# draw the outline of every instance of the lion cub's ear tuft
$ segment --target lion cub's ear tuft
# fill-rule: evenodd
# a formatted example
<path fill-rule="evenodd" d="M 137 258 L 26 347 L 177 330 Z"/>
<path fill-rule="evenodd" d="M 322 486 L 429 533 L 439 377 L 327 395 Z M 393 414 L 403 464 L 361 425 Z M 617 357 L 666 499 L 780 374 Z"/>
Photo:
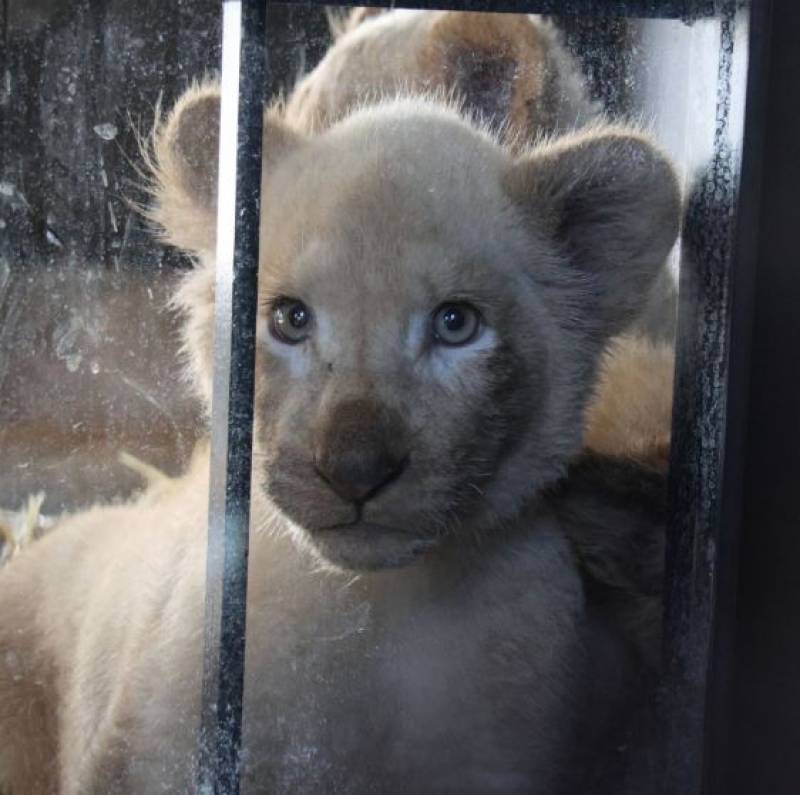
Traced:
<path fill-rule="evenodd" d="M 609 126 L 567 136 L 552 144 L 542 146 L 515 162 L 505 176 L 505 189 L 514 202 L 523 209 L 537 232 L 555 240 L 576 279 L 571 279 L 577 292 L 571 304 L 584 314 L 584 322 L 603 338 L 621 331 L 639 311 L 678 234 L 681 210 L 680 194 L 676 174 L 670 162 L 647 137 L 633 129 Z"/>
<path fill-rule="evenodd" d="M 215 226 L 217 162 L 219 143 L 219 90 L 216 84 L 208 83 L 193 86 L 182 95 L 164 121 L 154 130 L 152 167 L 154 203 L 150 216 L 162 229 L 167 240 L 174 245 L 195 254 L 211 254 L 215 244 Z"/>
<path fill-rule="evenodd" d="M 215 244 L 216 206 L 218 168 L 220 101 L 219 86 L 214 82 L 194 86 L 184 93 L 154 135 L 154 157 L 151 164 L 155 201 L 150 217 L 164 230 L 165 238 L 175 246 L 198 255 L 212 255 Z M 266 112 L 264 122 L 264 162 L 266 166 L 295 144 L 299 137 L 281 122 L 276 112 Z"/>

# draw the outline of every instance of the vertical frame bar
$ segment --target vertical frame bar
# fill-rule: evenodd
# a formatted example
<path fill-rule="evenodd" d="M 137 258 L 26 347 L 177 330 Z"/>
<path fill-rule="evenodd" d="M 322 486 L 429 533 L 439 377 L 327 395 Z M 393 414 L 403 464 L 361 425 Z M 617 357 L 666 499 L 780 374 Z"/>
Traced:
<path fill-rule="evenodd" d="M 262 134 L 265 81 L 265 0 L 224 0 L 217 228 L 217 278 L 215 292 L 215 325 L 205 638 L 198 781 L 199 792 L 235 795 L 239 789 L 243 700 L 253 412 L 259 242 Z"/>
<path fill-rule="evenodd" d="M 736 597 L 735 682 L 730 719 L 731 733 L 729 776 L 719 792 L 731 795 L 765 794 L 796 795 L 800 778 L 800 676 L 800 579 L 797 566 L 800 559 L 800 500 L 800 371 L 797 366 L 800 349 L 800 269 L 797 254 L 797 233 L 800 228 L 800 203 L 796 187 L 800 184 L 800 27 L 800 4 L 775 0 L 768 29 L 769 77 L 765 94 L 764 155 L 759 164 L 763 171 L 759 232 L 754 257 L 758 263 L 753 294 L 753 322 L 749 401 L 745 420 L 747 428 L 740 563 Z"/>
<path fill-rule="evenodd" d="M 740 548 L 745 518 L 744 486 L 750 461 L 746 444 L 750 412 L 749 393 L 753 362 L 751 354 L 754 330 L 755 290 L 759 259 L 763 174 L 770 51 L 769 45 L 773 0 L 751 0 L 749 14 L 747 81 L 739 183 L 731 264 L 726 412 L 719 539 L 716 564 L 716 577 L 705 704 L 705 720 L 702 792 L 706 795 L 727 795 L 732 791 L 730 773 L 736 767 L 731 753 L 732 727 L 735 712 L 734 685 L 738 663 L 735 644 L 739 626 L 737 596 L 741 558 Z"/>
<path fill-rule="evenodd" d="M 661 707 L 663 729 L 657 792 L 694 795 L 724 792 L 729 706 L 734 665 L 732 640 L 735 629 L 735 597 L 742 504 L 741 496 L 752 315 L 752 297 L 759 202 L 764 83 L 766 51 L 764 39 L 770 0 L 755 0 L 751 3 L 725 2 L 721 7 L 716 125 L 712 157 L 689 198 L 684 233 L 684 254 L 680 277 L 680 308 L 676 346 L 676 384 L 670 476 L 671 523 L 668 533 L 664 630 L 665 676 Z M 746 88 L 735 86 L 735 63 L 746 46 Z M 734 129 L 733 117 L 743 110 L 742 130 Z M 746 45 L 736 39 L 739 26 L 747 30 Z"/>
<path fill-rule="evenodd" d="M 697 795 L 701 792 L 706 699 L 720 533 L 726 411 L 730 288 L 733 226 L 739 166 L 729 140 L 730 87 L 736 15 L 732 7 L 723 12 L 719 34 L 715 125 L 711 155 L 692 184 L 685 216 L 679 280 L 679 312 L 676 345 L 676 370 L 670 472 L 670 525 L 668 529 L 665 584 L 663 727 L 659 792 Z"/>

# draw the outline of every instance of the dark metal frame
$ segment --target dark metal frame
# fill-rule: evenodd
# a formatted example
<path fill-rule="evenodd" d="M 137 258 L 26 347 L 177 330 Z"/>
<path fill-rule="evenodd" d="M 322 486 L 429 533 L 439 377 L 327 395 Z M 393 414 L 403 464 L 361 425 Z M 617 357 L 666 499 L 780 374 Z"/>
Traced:
<path fill-rule="evenodd" d="M 722 792 L 722 753 L 728 740 L 722 731 L 730 689 L 743 457 L 759 197 L 766 56 L 771 1 L 691 0 L 619 0 L 532 0 L 525 2 L 477 0 L 411 0 L 395 4 L 410 8 L 695 19 L 718 14 L 722 20 L 718 108 L 718 136 L 712 160 L 687 209 L 684 256 L 694 267 L 682 269 L 682 298 L 679 321 L 671 491 L 673 511 L 668 542 L 665 627 L 666 672 L 660 708 L 664 727 L 653 791 L 672 793 Z M 261 109 L 264 97 L 264 0 L 241 0 L 244 16 L 238 151 L 235 277 L 231 310 L 225 321 L 232 329 L 225 456 L 216 458 L 225 482 L 224 532 L 210 531 L 206 659 L 200 781 L 207 792 L 236 793 L 239 787 L 251 446 L 261 140 Z M 737 13 L 750 15 L 748 97 L 743 149 L 734 153 L 725 147 L 724 101 L 726 62 L 733 44 L 731 28 Z M 287 0 L 292 5 L 318 5 L 322 2 Z M 373 0 L 373 6 L 395 5 Z"/>
<path fill-rule="evenodd" d="M 740 151 L 730 151 L 726 140 L 729 112 L 727 92 L 730 86 L 734 28 L 738 3 L 729 3 L 721 9 L 721 32 L 717 98 L 717 126 L 712 157 L 689 197 L 684 225 L 684 254 L 680 277 L 681 298 L 676 343 L 676 378 L 670 470 L 670 519 L 665 577 L 664 674 L 661 709 L 662 727 L 658 789 L 664 793 L 728 793 L 725 777 L 735 624 L 736 581 L 740 527 L 752 317 L 761 181 L 761 162 L 768 47 L 767 34 L 772 3 L 755 1 L 749 9 L 749 49 L 745 121 Z"/>
<path fill-rule="evenodd" d="M 200 791 L 238 794 L 242 725 L 252 452 L 253 409 L 258 275 L 263 113 L 265 86 L 265 4 L 260 0 L 224 0 L 229 12 L 235 4 L 241 7 L 240 16 L 223 15 L 223 83 L 226 60 L 233 56 L 234 81 L 238 86 L 238 98 L 223 97 L 223 115 L 229 99 L 237 115 L 235 150 L 235 199 L 232 207 L 224 207 L 220 190 L 218 229 L 225 223 L 233 227 L 233 251 L 219 251 L 224 244 L 218 242 L 218 270 L 221 256 L 232 266 L 231 285 L 218 274 L 216 297 L 215 381 L 212 404 L 215 420 L 212 437 L 204 662 L 198 781 Z M 234 142 L 224 140 L 224 118 L 221 127 L 221 153 Z M 229 344 L 229 351 L 221 350 L 221 339 Z M 223 214 L 233 212 L 233 217 L 223 218 Z M 227 300 L 219 300 L 224 291 Z"/>

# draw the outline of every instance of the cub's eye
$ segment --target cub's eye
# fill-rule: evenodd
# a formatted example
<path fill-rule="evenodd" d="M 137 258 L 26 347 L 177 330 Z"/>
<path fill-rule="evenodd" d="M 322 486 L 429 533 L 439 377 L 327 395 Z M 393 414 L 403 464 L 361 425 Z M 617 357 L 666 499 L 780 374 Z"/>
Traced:
<path fill-rule="evenodd" d="M 481 316 L 477 309 L 467 303 L 446 303 L 439 307 L 433 315 L 433 333 L 436 341 L 449 346 L 460 346 L 471 342 L 479 333 L 481 326 Z"/>
<path fill-rule="evenodd" d="M 288 344 L 297 344 L 305 340 L 310 334 L 312 323 L 312 315 L 310 309 L 301 301 L 295 299 L 283 298 L 274 303 L 271 310 L 270 325 L 270 331 L 273 337 L 279 341 Z"/>

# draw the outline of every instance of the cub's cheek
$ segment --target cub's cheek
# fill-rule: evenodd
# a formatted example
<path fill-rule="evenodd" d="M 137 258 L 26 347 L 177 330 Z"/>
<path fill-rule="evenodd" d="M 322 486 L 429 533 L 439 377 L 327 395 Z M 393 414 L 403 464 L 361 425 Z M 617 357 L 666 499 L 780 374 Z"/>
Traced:
<path fill-rule="evenodd" d="M 307 342 L 292 345 L 277 341 L 267 329 L 264 335 L 259 332 L 258 338 L 261 349 L 261 355 L 266 369 L 270 371 L 283 371 L 293 380 L 301 380 L 306 378 L 310 375 L 312 368 L 312 356 L 311 345 Z"/>
<path fill-rule="evenodd" d="M 487 375 L 487 368 L 492 356 L 498 345 L 498 335 L 492 328 L 485 328 L 474 342 L 461 346 L 434 345 L 427 354 L 420 359 L 418 365 L 418 375 L 423 379 L 444 388 L 447 392 L 479 391 L 485 382 Z"/>
<path fill-rule="evenodd" d="M 273 504 L 291 521 L 299 527 L 309 531 L 332 524 L 345 524 L 355 521 L 358 517 L 358 511 L 356 506 L 341 499 L 316 476 L 308 462 L 299 457 L 294 459 L 276 457 L 267 461 L 261 470 L 260 481 L 261 488 Z"/>
<path fill-rule="evenodd" d="M 269 319 L 260 315 L 257 322 L 257 336 L 258 354 L 267 373 L 272 377 L 283 378 L 299 385 L 312 384 L 329 371 L 323 363 L 347 359 L 351 349 L 353 336 L 345 323 L 335 324 L 333 318 L 323 309 L 312 310 L 312 324 L 307 338 L 295 344 L 291 344 L 276 338 L 271 332 Z"/>

